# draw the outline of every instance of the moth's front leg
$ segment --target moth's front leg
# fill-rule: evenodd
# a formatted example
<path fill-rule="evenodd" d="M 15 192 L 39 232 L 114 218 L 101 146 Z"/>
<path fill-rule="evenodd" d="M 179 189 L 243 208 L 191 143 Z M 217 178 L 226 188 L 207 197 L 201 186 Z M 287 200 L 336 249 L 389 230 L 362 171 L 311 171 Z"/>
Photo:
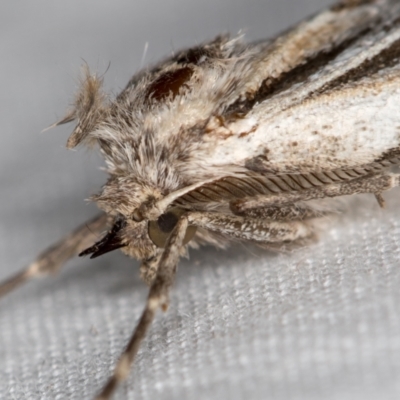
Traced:
<path fill-rule="evenodd" d="M 138 351 L 140 344 L 144 338 L 153 320 L 158 308 L 167 309 L 169 298 L 169 290 L 173 283 L 180 254 L 189 225 L 201 227 L 233 239 L 246 240 L 261 243 L 277 243 L 287 241 L 292 241 L 302 238 L 309 237 L 312 233 L 311 229 L 306 224 L 299 221 L 282 222 L 270 221 L 211 212 L 189 212 L 182 215 L 173 230 L 168 239 L 160 260 L 158 264 L 155 278 L 151 284 L 145 308 L 126 348 L 122 354 L 116 366 L 113 374 L 95 400 L 109 400 L 119 383 L 126 379 L 131 365 Z"/>
<path fill-rule="evenodd" d="M 83 224 L 70 234 L 40 254 L 36 260 L 23 270 L 19 272 L 4 282 L 0 283 L 0 298 L 27 281 L 37 277 L 57 272 L 65 262 L 95 242 L 97 238 L 96 235 L 100 234 L 106 229 L 108 222 L 108 218 L 106 214 L 101 214 Z"/>
<path fill-rule="evenodd" d="M 155 278 L 151 284 L 145 308 L 139 321 L 135 328 L 127 346 L 121 356 L 115 368 L 114 372 L 95 400 L 106 400 L 110 399 L 116 388 L 119 383 L 125 380 L 129 373 L 130 367 L 138 351 L 139 347 L 147 332 L 154 318 L 157 309 L 160 308 L 164 311 L 167 309 L 169 300 L 169 290 L 173 283 L 180 254 L 180 250 L 183 244 L 188 225 L 188 219 L 185 214 L 178 222 L 169 237 L 157 268 L 157 272 Z"/>
<path fill-rule="evenodd" d="M 283 192 L 276 194 L 259 195 L 230 202 L 230 207 L 233 213 L 239 215 L 244 215 L 250 213 L 250 210 L 254 210 L 271 207 L 279 208 L 291 205 L 300 201 L 304 201 L 323 198 L 364 193 L 372 193 L 376 195 L 381 206 L 383 201 L 381 194 L 386 191 L 398 186 L 400 181 L 400 174 L 384 173 L 379 174 L 370 175 L 344 182 L 334 183 L 309 189 L 289 192 Z"/>

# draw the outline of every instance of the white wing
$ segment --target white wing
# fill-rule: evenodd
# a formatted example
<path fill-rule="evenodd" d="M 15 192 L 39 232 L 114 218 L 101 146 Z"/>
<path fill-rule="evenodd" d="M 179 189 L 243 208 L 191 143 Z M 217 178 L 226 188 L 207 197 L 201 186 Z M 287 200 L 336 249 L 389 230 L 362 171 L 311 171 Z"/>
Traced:
<path fill-rule="evenodd" d="M 400 65 L 375 75 L 347 85 L 321 94 L 288 106 L 283 111 L 272 113 L 264 112 L 270 105 L 262 103 L 256 106 L 244 119 L 240 119 L 221 129 L 231 132 L 221 143 L 221 137 L 211 135 L 205 138 L 208 157 L 201 162 L 204 169 L 206 163 L 211 167 L 233 164 L 243 166 L 255 170 L 279 173 L 331 170 L 337 168 L 350 168 L 371 163 L 398 149 L 400 142 Z"/>
<path fill-rule="evenodd" d="M 222 115 L 226 120 L 223 124 L 219 123 L 221 117 L 211 119 L 209 123 L 210 134 L 204 135 L 201 148 L 196 147 L 191 154 L 193 162 L 199 157 L 198 166 L 202 170 L 220 169 L 232 165 L 262 172 L 283 173 L 318 171 L 362 166 L 396 154 L 399 150 L 400 140 L 400 17 L 400 3 L 393 2 L 378 2 L 383 8 L 365 5 L 349 11 L 354 23 L 364 18 L 361 32 L 348 24 L 348 19 L 344 18 L 345 31 L 341 32 L 342 41 L 330 42 L 332 47 L 327 51 L 315 28 L 315 20 L 327 19 L 326 15 L 333 12 L 325 12 L 308 22 L 299 25 L 307 34 L 307 40 L 318 47 L 313 55 L 292 69 L 272 78 L 265 77 L 257 92 L 243 101 L 243 96 Z M 266 60 L 260 61 L 265 68 L 271 68 L 267 53 Z M 286 35 L 290 37 L 301 34 L 297 28 Z M 309 25 L 313 26 L 316 38 L 312 38 L 309 33 L 311 29 Z M 291 48 L 290 42 L 277 38 Z M 282 58 L 287 52 L 280 46 Z M 311 44 L 306 42 L 304 46 L 310 51 Z M 321 31 L 326 37 L 326 29 Z M 256 64 L 254 69 L 260 72 Z"/>

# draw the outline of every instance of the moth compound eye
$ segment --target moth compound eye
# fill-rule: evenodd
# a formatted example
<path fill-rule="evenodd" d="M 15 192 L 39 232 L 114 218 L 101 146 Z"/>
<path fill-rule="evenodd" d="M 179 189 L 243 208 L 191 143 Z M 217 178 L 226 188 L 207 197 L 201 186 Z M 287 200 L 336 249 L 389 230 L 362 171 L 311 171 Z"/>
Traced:
<path fill-rule="evenodd" d="M 180 217 L 184 212 L 184 210 L 177 209 L 173 209 L 163 214 L 155 221 L 149 221 L 148 229 L 148 233 L 150 238 L 157 247 L 164 248 L 169 236 L 175 227 L 178 222 Z M 185 245 L 192 239 L 196 232 L 196 227 L 189 226 L 186 233 L 183 243 Z"/>

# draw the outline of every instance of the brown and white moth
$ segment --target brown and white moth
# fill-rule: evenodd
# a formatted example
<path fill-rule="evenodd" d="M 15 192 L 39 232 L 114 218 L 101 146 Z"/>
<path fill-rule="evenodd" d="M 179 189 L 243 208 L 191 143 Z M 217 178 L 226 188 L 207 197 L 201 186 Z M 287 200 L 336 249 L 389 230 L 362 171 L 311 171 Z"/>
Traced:
<path fill-rule="evenodd" d="M 102 211 L 101 215 L 81 227 L 43 253 L 26 269 L 0 285 L 0 297 L 27 280 L 58 270 L 73 255 L 89 255 L 93 258 L 117 249 L 141 261 L 140 275 L 150 288 L 144 311 L 110 379 L 96 398 L 109 400 L 118 383 L 126 378 L 136 353 L 158 309 L 166 310 L 179 258 L 187 253 L 188 248 L 206 244 L 224 247 L 231 241 L 249 242 L 275 248 L 292 243 L 301 243 L 313 236 L 318 221 L 330 211 L 319 207 L 318 199 L 361 193 L 373 193 L 382 207 L 382 193 L 399 185 L 400 175 L 392 171 L 400 162 L 400 0 L 346 0 L 302 22 L 274 39 L 247 45 L 239 38 L 218 37 L 213 41 L 180 52 L 152 67 L 136 74 L 116 98 L 112 99 L 102 91 L 102 79 L 87 71 L 73 108 L 56 125 L 77 121 L 67 144 L 68 149 L 82 144 L 98 146 L 106 161 L 109 178 L 98 194 L 92 197 Z M 102 239 L 93 244 L 91 232 L 105 233 Z"/>

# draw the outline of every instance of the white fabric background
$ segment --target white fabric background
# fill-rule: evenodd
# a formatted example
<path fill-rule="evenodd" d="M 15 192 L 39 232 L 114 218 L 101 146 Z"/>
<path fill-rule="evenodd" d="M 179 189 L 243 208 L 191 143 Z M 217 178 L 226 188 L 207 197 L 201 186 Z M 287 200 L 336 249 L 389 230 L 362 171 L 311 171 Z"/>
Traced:
<path fill-rule="evenodd" d="M 372 197 L 359 197 L 348 212 L 321 234 L 319 242 L 291 254 L 274 255 L 238 246 L 224 252 L 208 248 L 191 252 L 191 259 L 181 262 L 169 312 L 158 316 L 139 354 L 128 383 L 119 389 L 116 399 L 239 399 L 272 400 L 323 399 L 400 399 L 400 254 L 399 190 L 386 195 L 388 208 L 381 211 Z M 98 169 L 102 160 L 87 151 L 68 152 L 63 148 L 71 126 L 40 134 L 41 130 L 62 115 L 72 96 L 82 59 L 100 72 L 112 63 L 105 77 L 106 87 L 118 91 L 140 65 L 145 41 L 150 43 L 145 62 L 155 61 L 175 48 L 194 44 L 224 31 L 246 30 L 249 40 L 269 36 L 329 3 L 316 0 L 219 0 L 195 1 L 171 0 L 149 1 L 85 1 L 19 0 L 0 4 L 0 183 L 0 278 L 5 278 L 32 260 L 38 252 L 96 212 L 94 205 L 86 205 L 83 199 L 96 192 L 106 177 Z M 115 253 L 93 260 L 74 259 L 56 278 L 33 282 L 0 301 L 0 399 L 89 399 L 109 375 L 141 312 L 147 289 L 138 279 L 137 263 Z"/>

